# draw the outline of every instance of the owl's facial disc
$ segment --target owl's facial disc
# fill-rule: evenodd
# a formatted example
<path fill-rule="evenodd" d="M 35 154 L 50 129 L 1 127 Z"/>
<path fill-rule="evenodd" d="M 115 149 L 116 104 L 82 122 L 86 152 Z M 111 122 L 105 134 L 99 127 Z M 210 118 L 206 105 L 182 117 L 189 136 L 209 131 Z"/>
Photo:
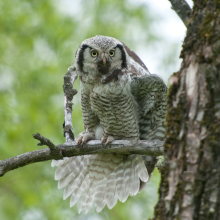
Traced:
<path fill-rule="evenodd" d="M 125 49 L 122 43 L 117 40 L 113 38 L 101 36 L 96 36 L 96 37 L 85 40 L 80 46 L 77 51 L 76 56 L 76 67 L 82 74 L 86 76 L 90 76 L 96 79 L 106 77 L 103 75 L 111 75 L 115 70 L 127 68 L 127 66 L 129 59 L 127 61 L 127 54 Z"/>

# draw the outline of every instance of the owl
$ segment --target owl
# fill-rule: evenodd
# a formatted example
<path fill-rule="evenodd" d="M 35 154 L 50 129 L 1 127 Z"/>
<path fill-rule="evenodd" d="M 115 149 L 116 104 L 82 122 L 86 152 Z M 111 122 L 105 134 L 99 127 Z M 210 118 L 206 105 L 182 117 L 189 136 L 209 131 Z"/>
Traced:
<path fill-rule="evenodd" d="M 137 55 L 123 43 L 114 38 L 103 36 L 96 36 L 83 41 L 76 52 L 75 61 L 75 68 L 80 79 L 82 116 L 83 116 L 84 130 L 79 136 L 76 141 L 79 146 L 91 140 L 100 140 L 105 145 L 109 144 L 114 140 L 164 140 L 165 130 L 163 124 L 166 112 L 166 97 L 167 87 L 161 78 L 156 75 L 150 73 L 147 68 Z M 91 155 L 77 156 L 57 161 L 52 161 L 52 166 L 58 166 L 55 175 L 55 179 L 59 180 L 58 185 L 59 189 L 65 187 L 63 198 L 65 199 L 71 195 L 70 207 L 78 203 L 79 213 L 83 210 L 87 213 L 94 204 L 98 213 L 107 205 L 109 209 L 113 208 L 116 204 L 118 200 L 125 202 L 129 195 L 133 196 L 140 192 L 146 184 L 156 164 L 156 158 L 151 156 L 110 154 L 99 154 L 97 155 Z"/>

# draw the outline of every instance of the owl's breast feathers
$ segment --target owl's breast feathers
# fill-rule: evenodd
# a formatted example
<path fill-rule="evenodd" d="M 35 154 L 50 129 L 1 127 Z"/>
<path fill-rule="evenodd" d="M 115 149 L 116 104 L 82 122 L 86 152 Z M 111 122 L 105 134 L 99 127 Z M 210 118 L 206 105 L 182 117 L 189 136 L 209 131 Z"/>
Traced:
<path fill-rule="evenodd" d="M 120 70 L 118 70 L 119 75 L 114 75 L 111 81 L 107 83 L 103 84 L 99 84 L 95 86 L 91 91 L 90 96 L 91 109 L 97 116 L 103 129 L 105 135 L 112 136 L 117 139 L 139 139 L 138 112 L 138 107 L 136 102 L 134 98 L 131 93 L 130 84 L 130 77 L 127 75 L 120 74 Z"/>

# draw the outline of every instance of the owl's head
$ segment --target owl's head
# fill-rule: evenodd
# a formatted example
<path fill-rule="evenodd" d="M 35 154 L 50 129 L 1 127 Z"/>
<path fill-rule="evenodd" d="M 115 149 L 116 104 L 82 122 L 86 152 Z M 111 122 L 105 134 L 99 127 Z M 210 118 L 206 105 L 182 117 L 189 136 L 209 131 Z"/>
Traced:
<path fill-rule="evenodd" d="M 114 38 L 103 36 L 95 36 L 95 37 L 87 39 L 81 43 L 76 53 L 76 59 L 75 63 L 77 71 L 81 76 L 86 75 L 85 78 L 89 79 L 100 79 L 106 76 L 106 75 L 110 75 L 114 71 L 118 69 L 122 70 L 128 68 L 129 64 L 129 57 L 122 43 Z"/>

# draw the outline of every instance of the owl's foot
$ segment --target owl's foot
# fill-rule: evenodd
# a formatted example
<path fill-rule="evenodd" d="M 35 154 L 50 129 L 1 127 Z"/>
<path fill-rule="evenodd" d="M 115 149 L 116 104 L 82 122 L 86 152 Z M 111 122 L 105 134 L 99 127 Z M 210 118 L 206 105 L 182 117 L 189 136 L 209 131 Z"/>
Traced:
<path fill-rule="evenodd" d="M 95 134 L 92 132 L 87 132 L 83 131 L 85 132 L 80 133 L 78 137 L 77 136 L 76 141 L 77 145 L 84 144 L 88 142 L 90 140 L 96 139 L 95 138 Z"/>
<path fill-rule="evenodd" d="M 111 142 L 115 140 L 116 139 L 112 136 L 103 136 L 101 140 L 101 144 L 102 143 L 106 145 L 110 144 Z"/>

